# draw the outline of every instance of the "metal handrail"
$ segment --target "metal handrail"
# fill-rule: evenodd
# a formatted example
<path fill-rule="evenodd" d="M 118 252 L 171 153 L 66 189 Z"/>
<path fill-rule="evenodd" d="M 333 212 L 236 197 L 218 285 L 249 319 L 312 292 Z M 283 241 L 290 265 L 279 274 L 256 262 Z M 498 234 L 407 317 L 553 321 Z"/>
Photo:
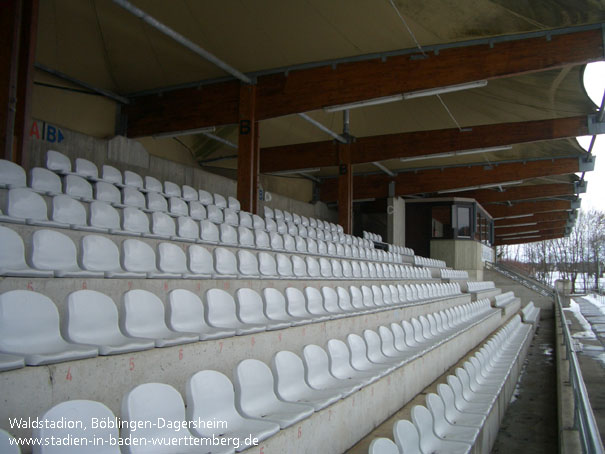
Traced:
<path fill-rule="evenodd" d="M 569 374 L 574 396 L 574 426 L 578 430 L 583 448 L 584 454 L 602 454 L 605 452 L 598 427 L 589 400 L 588 395 L 582 375 L 570 332 L 560 299 L 559 293 L 555 291 L 555 300 L 559 311 L 564 340 L 567 350 L 569 362 Z"/>
<path fill-rule="evenodd" d="M 543 283 L 530 278 L 511 268 L 500 263 L 485 262 L 487 268 L 492 269 L 498 272 L 528 288 L 535 291 L 543 296 L 552 297 L 554 293 L 554 289 Z"/>

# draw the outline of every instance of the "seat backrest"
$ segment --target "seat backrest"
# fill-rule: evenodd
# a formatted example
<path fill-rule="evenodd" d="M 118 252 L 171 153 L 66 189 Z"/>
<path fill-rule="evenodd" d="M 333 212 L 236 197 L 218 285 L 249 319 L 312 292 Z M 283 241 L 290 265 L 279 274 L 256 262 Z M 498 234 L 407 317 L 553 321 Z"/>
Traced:
<path fill-rule="evenodd" d="M 157 178 L 150 176 L 145 176 L 144 179 L 144 188 L 148 191 L 156 193 L 162 193 L 163 191 L 162 184 Z"/>
<path fill-rule="evenodd" d="M 55 230 L 41 229 L 35 231 L 31 237 L 31 263 L 34 268 L 41 270 L 66 271 L 74 271 L 78 270 L 76 254 L 76 247 L 72 240 L 66 235 Z"/>
<path fill-rule="evenodd" d="M 64 173 L 71 172 L 71 162 L 69 158 L 65 155 L 61 153 L 54 150 L 48 150 L 46 154 L 46 167 L 50 170 L 55 171 L 59 173 Z"/>
<path fill-rule="evenodd" d="M 235 399 L 236 405 L 241 412 L 251 415 L 258 414 L 269 405 L 278 401 L 274 391 L 274 379 L 270 369 L 264 362 L 254 359 L 245 359 L 235 367 L 233 377 L 233 382 L 235 393 Z"/>
<path fill-rule="evenodd" d="M 233 385 L 227 376 L 217 371 L 211 370 L 203 370 L 191 376 L 187 381 L 186 385 L 187 419 L 191 421 L 211 421 L 216 420 L 225 421 L 228 428 L 236 420 L 240 418 L 235 407 L 234 401 L 235 397 Z M 210 424 L 201 424 L 199 428 L 193 430 L 198 436 L 208 436 L 217 433 L 223 432 L 225 428 L 215 428 Z"/>
<path fill-rule="evenodd" d="M 66 195 L 57 195 L 53 197 L 52 204 L 52 220 L 63 223 L 79 226 L 87 226 L 86 217 L 86 210 L 80 202 Z"/>
<path fill-rule="evenodd" d="M 317 278 L 321 276 L 321 272 L 320 265 L 319 261 L 314 257 L 307 256 L 305 259 L 306 264 L 307 268 L 307 273 L 308 277 L 313 278 Z"/>
<path fill-rule="evenodd" d="M 164 196 L 156 192 L 150 192 L 152 191 L 146 193 L 146 205 L 149 210 L 165 212 L 168 211 L 168 203 Z"/>
<path fill-rule="evenodd" d="M 102 171 L 101 175 L 102 179 L 114 184 L 122 184 L 123 182 L 122 175 L 120 171 L 116 168 L 112 166 L 108 165 L 102 165 Z"/>
<path fill-rule="evenodd" d="M 219 241 L 219 232 L 218 228 L 214 223 L 207 219 L 203 219 L 205 220 L 200 221 L 200 236 L 202 240 L 207 242 L 216 243 Z"/>
<path fill-rule="evenodd" d="M 186 261 L 187 261 L 185 253 L 181 247 L 174 243 L 162 242 L 157 247 L 158 252 L 157 257 L 157 262 L 158 268 L 161 272 L 183 274 L 188 273 Z"/>
<path fill-rule="evenodd" d="M 298 289 L 293 287 L 289 287 L 285 289 L 285 294 L 287 302 L 287 312 L 297 317 L 301 317 L 305 318 L 309 317 L 309 313 L 306 308 L 306 300 L 304 294 Z"/>
<path fill-rule="evenodd" d="M 282 235 L 274 231 L 269 232 L 270 240 L 270 244 L 272 249 L 277 250 L 283 250 L 284 248 L 283 238 Z"/>
<path fill-rule="evenodd" d="M 197 220 L 201 220 L 206 219 L 207 215 L 206 212 L 206 208 L 200 202 L 192 199 L 189 203 L 189 215 L 192 219 Z"/>
<path fill-rule="evenodd" d="M 187 201 L 197 201 L 198 199 L 198 191 L 194 188 L 188 185 L 183 185 L 182 188 L 182 198 Z"/>
<path fill-rule="evenodd" d="M 369 446 L 368 450 L 368 454 L 399 454 L 400 452 L 397 446 L 394 442 L 387 438 L 377 438 L 372 440 Z"/>
<path fill-rule="evenodd" d="M 232 226 L 224 223 L 219 225 L 220 237 L 220 242 L 223 244 L 233 245 L 237 245 L 238 241 L 237 236 L 237 230 Z"/>
<path fill-rule="evenodd" d="M 422 454 L 420 447 L 420 439 L 418 431 L 414 425 L 409 420 L 397 420 L 393 426 L 393 434 L 395 442 L 400 452 L 404 454 Z"/>
<path fill-rule="evenodd" d="M 25 170 L 19 165 L 8 160 L 0 159 L 0 187 L 7 187 L 11 188 L 26 187 L 26 177 Z"/>
<path fill-rule="evenodd" d="M 142 211 L 136 208 L 132 207 L 127 207 L 122 210 L 122 225 L 123 229 L 130 232 L 141 233 L 149 233 L 149 219 L 147 215 Z"/>
<path fill-rule="evenodd" d="M 121 266 L 127 271 L 142 273 L 151 273 L 157 271 L 156 264 L 156 258 L 155 253 L 152 247 L 146 243 L 142 241 L 134 239 L 127 239 L 122 242 Z"/>
<path fill-rule="evenodd" d="M 177 219 L 177 235 L 181 238 L 196 241 L 200 238 L 199 227 L 198 222 L 187 216 L 179 216 Z"/>
<path fill-rule="evenodd" d="M 293 267 L 292 262 L 289 255 L 278 253 L 276 255 L 277 268 L 278 276 L 286 278 L 291 278 L 293 275 Z"/>
<path fill-rule="evenodd" d="M 113 300 L 108 296 L 102 293 L 96 291 L 84 289 L 70 293 L 67 298 L 67 309 L 66 316 L 63 323 L 68 340 L 78 343 L 87 344 L 97 344 L 99 339 L 107 338 L 115 334 L 121 335 L 119 328 L 118 310 Z"/>
<path fill-rule="evenodd" d="M 349 291 L 351 295 L 351 305 L 355 308 L 359 310 L 367 309 L 364 303 L 364 299 L 362 291 L 356 286 L 350 286 Z"/>
<path fill-rule="evenodd" d="M 269 319 L 276 320 L 287 320 L 289 316 L 286 310 L 286 301 L 284 295 L 279 290 L 269 287 L 265 287 L 262 292 L 265 314 Z"/>
<path fill-rule="evenodd" d="M 239 218 L 238 222 L 240 226 L 245 227 L 250 229 L 254 228 L 254 224 L 252 216 L 250 213 L 243 211 L 239 211 L 238 216 L 240 217 Z"/>
<path fill-rule="evenodd" d="M 98 169 L 96 165 L 92 162 L 86 159 L 82 158 L 75 158 L 75 173 L 85 178 L 95 179 L 98 178 Z"/>
<path fill-rule="evenodd" d="M 259 271 L 261 275 L 266 277 L 277 276 L 277 265 L 274 257 L 271 253 L 263 252 L 259 252 L 258 256 L 259 266 Z"/>
<path fill-rule="evenodd" d="M 263 302 L 261 297 L 255 290 L 248 288 L 241 288 L 236 291 L 235 299 L 236 301 L 236 308 L 238 317 L 243 323 L 258 324 L 266 324 L 267 322 L 263 309 Z"/>
<path fill-rule="evenodd" d="M 16 439 L 10 434 L 4 430 L 0 429 L 0 452 L 7 454 L 22 454 L 18 444 Z"/>
<path fill-rule="evenodd" d="M 48 343 L 52 343 L 61 338 L 59 326 L 59 314 L 56 306 L 48 297 L 39 293 L 27 290 L 11 290 L 0 295 L 0 350 L 7 351 L 27 351 Z"/>
<path fill-rule="evenodd" d="M 130 186 L 125 186 L 122 190 L 122 200 L 123 204 L 128 206 L 140 208 L 145 208 L 146 206 L 145 196 L 137 188 Z"/>
<path fill-rule="evenodd" d="M 207 214 L 208 220 L 216 224 L 220 224 L 224 222 L 223 210 L 219 207 L 215 205 L 207 205 Z"/>
<path fill-rule="evenodd" d="M 2 246 L 0 249 L 0 269 L 9 270 L 11 269 L 18 270 L 28 269 L 25 259 L 25 250 L 23 242 L 19 234 L 13 230 L 4 226 L 0 226 L 0 243 Z"/>
<path fill-rule="evenodd" d="M 55 173 L 47 169 L 40 167 L 35 167 L 30 170 L 30 186 L 34 191 L 54 193 L 57 194 L 62 193 L 62 183 L 60 177 Z M 25 184 L 21 185 L 15 175 L 12 175 L 12 178 L 8 179 L 9 187 L 25 187 Z M 0 178 L 0 184 L 6 184 L 4 174 Z M 1 162 L 8 162 L 2 160 Z"/>
<path fill-rule="evenodd" d="M 198 195 L 200 203 L 206 206 L 208 205 L 212 205 L 214 204 L 214 200 L 213 199 L 212 194 L 207 191 L 201 189 L 199 190 L 198 191 Z"/>
<path fill-rule="evenodd" d="M 121 195 L 119 189 L 115 186 L 113 184 L 102 181 L 97 181 L 94 186 L 94 198 L 99 201 L 117 204 L 121 204 Z"/>
<path fill-rule="evenodd" d="M 237 323 L 236 314 L 236 307 L 234 299 L 231 295 L 223 290 L 214 288 L 206 291 L 205 297 L 206 305 L 206 320 L 211 326 L 232 328 L 234 323 Z"/>
<path fill-rule="evenodd" d="M 346 338 L 350 353 L 351 353 L 351 363 L 355 368 L 362 369 L 359 366 L 368 362 L 367 346 L 363 338 L 357 334 L 351 333 Z"/>
<path fill-rule="evenodd" d="M 176 235 L 176 227 L 174 221 L 172 217 L 163 212 L 157 212 L 152 213 L 151 218 L 151 230 L 153 234 L 161 235 L 163 236 L 172 237 Z"/>
<path fill-rule="evenodd" d="M 64 177 L 63 184 L 64 192 L 65 194 L 75 198 L 92 199 L 93 197 L 93 193 L 91 184 L 83 178 L 79 176 L 75 175 L 67 175 Z"/>
<path fill-rule="evenodd" d="M 298 255 L 292 255 L 291 258 L 293 275 L 298 278 L 307 277 L 307 268 L 306 263 L 304 259 Z"/>
<path fill-rule="evenodd" d="M 259 272 L 259 267 L 257 257 L 254 253 L 247 250 L 240 249 L 237 253 L 238 270 L 240 274 L 244 277 L 248 276 L 253 277 L 258 276 Z"/>
<path fill-rule="evenodd" d="M 214 259 L 215 269 L 218 274 L 223 275 L 237 275 L 237 262 L 235 254 L 231 251 L 225 248 L 219 247 L 214 249 Z"/>
<path fill-rule="evenodd" d="M 164 305 L 157 295 L 149 291 L 141 289 L 134 289 L 126 292 L 123 297 L 123 317 L 122 321 L 125 331 L 133 336 L 144 337 L 146 332 L 166 329 Z"/>
<path fill-rule="evenodd" d="M 326 311 L 323 304 L 323 298 L 321 292 L 317 288 L 308 286 L 304 288 L 304 293 L 306 300 L 306 307 L 308 312 L 314 315 L 325 315 Z"/>
<path fill-rule="evenodd" d="M 247 227 L 239 226 L 237 229 L 238 242 L 240 246 L 254 248 L 255 246 L 255 240 L 254 235 L 251 229 Z"/>
<path fill-rule="evenodd" d="M 220 194 L 216 193 L 214 193 L 213 196 L 214 204 L 219 207 L 222 208 L 226 208 L 227 206 L 227 202 L 225 198 L 225 197 Z"/>
<path fill-rule="evenodd" d="M 120 215 L 117 210 L 106 202 L 94 201 L 89 206 L 89 226 L 107 229 L 113 229 L 120 230 Z"/>
<path fill-rule="evenodd" d="M 321 291 L 323 298 L 323 306 L 325 310 L 331 313 L 340 313 L 341 311 L 339 304 L 339 298 L 337 293 L 335 289 L 331 287 L 322 286 Z"/>
<path fill-rule="evenodd" d="M 212 254 L 204 247 L 197 245 L 191 245 L 188 249 L 188 264 L 189 270 L 193 273 L 207 276 L 211 276 L 214 271 L 214 263 Z"/>
<path fill-rule="evenodd" d="M 297 355 L 291 351 L 283 350 L 276 353 L 273 357 L 271 363 L 271 368 L 277 383 L 276 389 L 278 394 L 283 398 L 287 398 L 289 390 L 298 388 L 305 385 L 304 377 L 305 375 L 302 359 Z"/>
<path fill-rule="evenodd" d="M 265 229 L 265 220 L 261 217 L 255 214 L 253 215 L 252 216 L 253 228 L 256 229 Z"/>
<path fill-rule="evenodd" d="M 123 176 L 123 181 L 124 185 L 140 189 L 144 187 L 142 177 L 138 174 L 134 172 L 127 170 L 125 170 Z"/>
<path fill-rule="evenodd" d="M 81 238 L 81 243 L 79 261 L 83 269 L 91 271 L 101 271 L 106 272 L 121 271 L 120 262 L 120 256 L 118 246 L 109 238 L 99 235 L 87 235 Z"/>
<path fill-rule="evenodd" d="M 230 225 L 237 226 L 239 223 L 239 218 L 237 212 L 229 208 L 224 208 L 223 210 L 224 222 Z"/>
<path fill-rule="evenodd" d="M 8 190 L 8 205 L 6 211 L 8 215 L 15 218 L 24 219 L 29 218 L 37 220 L 48 220 L 47 206 L 44 198 L 30 189 L 26 188 L 16 188 Z"/>
<path fill-rule="evenodd" d="M 267 218 L 274 218 L 274 212 L 270 207 L 266 206 L 263 207 L 264 217 Z"/>
<path fill-rule="evenodd" d="M 181 189 L 179 185 L 175 183 L 168 181 L 164 181 L 164 193 L 169 197 L 179 197 L 179 199 L 182 195 Z"/>
<path fill-rule="evenodd" d="M 286 233 L 287 234 L 283 234 L 284 248 L 286 251 L 291 252 L 295 252 L 296 250 L 296 244 L 294 238 L 290 235 Z"/>
<path fill-rule="evenodd" d="M 33 430 L 33 437 L 44 440 L 53 437 L 57 440 L 64 440 L 68 438 L 77 439 L 84 438 L 91 441 L 95 440 L 94 444 L 87 444 L 85 449 L 76 443 L 55 443 L 44 446 L 37 452 L 44 454 L 79 453 L 84 452 L 91 453 L 121 454 L 116 442 L 119 438 L 117 424 L 101 424 L 93 425 L 84 423 L 83 427 L 72 427 L 64 424 L 65 420 L 74 422 L 79 421 L 115 421 L 116 417 L 110 409 L 100 402 L 88 400 L 68 400 L 54 406 L 42 415 L 40 419 L 49 422 Z"/>
<path fill-rule="evenodd" d="M 432 452 L 439 444 L 439 440 L 435 434 L 434 429 L 434 421 L 431 413 L 425 406 L 417 405 L 412 408 L 411 414 L 413 422 L 418 431 L 421 450 L 423 452 Z"/>
<path fill-rule="evenodd" d="M 169 212 L 175 215 L 182 216 L 188 216 L 189 212 L 189 207 L 185 201 L 178 197 L 173 196 L 168 198 L 168 206 Z"/>
<path fill-rule="evenodd" d="M 270 218 L 265 218 L 264 223 L 265 221 L 265 227 L 266 231 L 271 232 L 277 232 L 277 225 L 274 219 Z"/>
<path fill-rule="evenodd" d="M 168 295 L 169 307 L 169 315 L 168 317 L 170 328 L 176 331 L 187 332 L 200 332 L 205 328 L 204 311 L 204 305 L 198 295 L 186 289 L 175 289 L 170 291 Z"/>
<path fill-rule="evenodd" d="M 307 242 L 304 237 L 296 236 L 295 239 L 295 250 L 300 253 L 306 253 L 307 251 Z"/>

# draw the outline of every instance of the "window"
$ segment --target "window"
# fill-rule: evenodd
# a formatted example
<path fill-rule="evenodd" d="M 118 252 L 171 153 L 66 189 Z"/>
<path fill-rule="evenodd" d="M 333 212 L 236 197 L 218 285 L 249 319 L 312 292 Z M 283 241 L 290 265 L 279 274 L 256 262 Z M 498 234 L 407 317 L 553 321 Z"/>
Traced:
<path fill-rule="evenodd" d="M 456 219 L 457 223 L 456 228 L 456 237 L 461 238 L 471 238 L 471 211 L 472 211 L 470 206 L 456 206 Z"/>

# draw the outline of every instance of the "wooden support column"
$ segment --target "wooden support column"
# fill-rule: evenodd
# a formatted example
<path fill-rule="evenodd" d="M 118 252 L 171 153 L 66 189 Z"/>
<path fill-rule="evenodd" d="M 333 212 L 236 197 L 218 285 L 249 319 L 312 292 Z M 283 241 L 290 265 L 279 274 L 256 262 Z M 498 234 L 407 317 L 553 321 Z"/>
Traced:
<path fill-rule="evenodd" d="M 22 10 L 22 0 L 0 0 L 0 65 L 1 69 L 0 74 L 0 152 L 3 159 L 14 161 L 13 144 L 14 128 L 17 99 L 17 89 L 20 27 Z"/>
<path fill-rule="evenodd" d="M 343 228 L 345 234 L 352 234 L 353 194 L 353 179 L 352 166 L 350 158 L 350 144 L 346 144 L 338 143 L 339 166 L 338 187 L 338 222 Z"/>
<path fill-rule="evenodd" d="M 38 10 L 39 0 L 23 0 L 23 6 L 20 37 L 19 61 L 18 70 L 17 103 L 17 109 L 15 121 L 15 161 L 24 167 L 28 167 L 29 135 L 29 131 L 31 123 L 31 110 L 33 86 L 33 77 L 38 25 Z"/>
<path fill-rule="evenodd" d="M 242 211 L 254 212 L 255 202 L 258 190 L 258 154 L 257 145 L 254 141 L 258 139 L 256 134 L 256 86 L 241 84 L 240 89 L 239 112 L 239 133 L 238 142 L 237 197 L 240 202 Z"/>
<path fill-rule="evenodd" d="M 254 214 L 258 214 L 258 203 L 259 199 L 258 194 L 259 180 L 260 158 L 260 136 L 259 123 L 255 121 L 254 134 L 254 148 L 255 152 L 253 162 L 253 186 L 252 209 L 249 211 Z"/>

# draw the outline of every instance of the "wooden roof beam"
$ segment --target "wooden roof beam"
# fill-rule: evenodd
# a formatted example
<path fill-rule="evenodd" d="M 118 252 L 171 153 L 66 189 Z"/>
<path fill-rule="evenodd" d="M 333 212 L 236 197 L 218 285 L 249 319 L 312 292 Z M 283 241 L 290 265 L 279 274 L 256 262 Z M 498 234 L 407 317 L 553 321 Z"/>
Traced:
<path fill-rule="evenodd" d="M 604 49 L 601 28 L 580 31 L 575 30 L 550 36 L 532 37 L 498 42 L 492 45 L 484 43 L 441 49 L 437 52 L 428 53 L 426 58 L 418 58 L 413 54 L 408 54 L 306 68 L 259 76 L 257 80 L 257 119 L 262 120 L 302 112 L 307 112 L 325 107 L 432 88 L 505 77 L 591 62 L 602 59 Z M 159 133 L 198 129 L 204 127 L 238 123 L 239 81 L 226 81 L 167 91 L 160 96 L 154 94 L 137 97 L 125 110 L 128 118 L 128 137 L 146 136 Z"/>
<path fill-rule="evenodd" d="M 521 225 L 533 223 L 538 223 L 565 220 L 570 218 L 569 212 L 565 211 L 558 211 L 556 212 L 549 212 L 537 213 L 527 216 L 505 219 L 494 220 L 495 227 L 505 228 L 504 227 Z"/>
<path fill-rule="evenodd" d="M 511 201 L 537 199 L 541 198 L 571 196 L 575 194 L 574 183 L 558 183 L 556 184 L 533 185 L 515 186 L 506 186 L 502 187 L 502 191 L 495 189 L 486 189 L 473 191 L 461 192 L 456 193 L 456 196 L 463 197 L 474 198 L 482 204 Z"/>
<path fill-rule="evenodd" d="M 503 239 L 512 234 L 520 234 L 526 232 L 542 231 L 549 229 L 564 229 L 567 224 L 567 220 L 559 220 L 557 221 L 553 221 L 538 223 L 533 224 L 535 225 L 525 225 L 513 227 L 497 228 L 495 230 L 495 234 L 496 238 L 501 238 Z"/>
<path fill-rule="evenodd" d="M 425 193 L 433 193 L 439 191 L 480 185 L 501 183 L 532 178 L 573 173 L 580 171 L 580 157 L 578 158 L 565 158 L 527 162 L 507 163 L 489 166 L 482 166 L 460 167 L 400 173 L 393 178 L 382 174 L 359 176 L 354 177 L 354 199 L 375 198 L 381 198 L 389 196 L 388 186 L 391 181 L 395 182 L 395 195 L 400 196 Z M 330 179 L 322 182 L 320 189 L 320 199 L 325 202 L 331 202 L 336 200 L 336 179 Z"/>
<path fill-rule="evenodd" d="M 564 200 L 555 200 L 553 201 L 522 202 L 511 206 L 501 205 L 492 205 L 488 207 L 484 207 L 493 218 L 504 218 L 510 216 L 517 216 L 521 215 L 555 211 L 564 211 L 573 209 L 572 202 Z"/>

